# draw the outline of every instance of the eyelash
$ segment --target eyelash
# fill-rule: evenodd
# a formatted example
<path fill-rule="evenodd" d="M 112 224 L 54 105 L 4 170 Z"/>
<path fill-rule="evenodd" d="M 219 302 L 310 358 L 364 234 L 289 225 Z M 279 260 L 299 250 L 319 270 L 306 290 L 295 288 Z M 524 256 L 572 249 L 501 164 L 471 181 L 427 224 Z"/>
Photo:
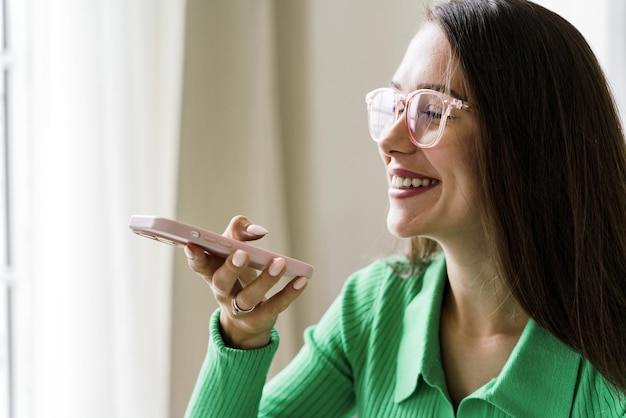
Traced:
<path fill-rule="evenodd" d="M 443 115 L 441 113 L 430 111 L 425 111 L 421 113 L 428 117 L 432 118 L 441 119 Z"/>

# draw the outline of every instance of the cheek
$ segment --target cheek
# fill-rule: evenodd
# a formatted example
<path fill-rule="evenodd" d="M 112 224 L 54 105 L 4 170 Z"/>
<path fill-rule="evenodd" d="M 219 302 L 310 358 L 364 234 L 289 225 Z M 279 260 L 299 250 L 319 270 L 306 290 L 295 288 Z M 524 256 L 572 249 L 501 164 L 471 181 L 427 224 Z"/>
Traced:
<path fill-rule="evenodd" d="M 480 183 L 480 177 L 477 167 L 475 143 L 476 138 L 471 131 L 463 133 L 452 131 L 450 136 L 446 138 L 442 138 L 441 147 L 432 150 L 429 156 L 430 163 L 436 167 L 440 174 L 444 187 L 447 185 L 450 192 L 455 193 L 461 193 L 459 197 L 464 198 L 469 202 L 476 204 Z"/>
<path fill-rule="evenodd" d="M 447 127 L 441 142 L 446 141 L 446 150 L 448 154 L 449 163 L 454 162 L 454 165 L 458 165 L 465 172 L 473 174 L 477 173 L 477 146 L 478 137 L 476 128 L 472 120 L 462 120 L 456 125 Z"/>

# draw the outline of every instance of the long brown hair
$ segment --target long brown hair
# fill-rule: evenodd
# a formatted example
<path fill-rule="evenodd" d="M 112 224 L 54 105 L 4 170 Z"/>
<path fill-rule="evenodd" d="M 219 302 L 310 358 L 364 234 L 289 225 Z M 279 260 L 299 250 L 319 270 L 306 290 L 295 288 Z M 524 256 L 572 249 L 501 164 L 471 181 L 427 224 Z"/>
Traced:
<path fill-rule="evenodd" d="M 475 104 L 481 137 L 476 146 L 476 168 L 486 209 L 484 219 L 495 261 L 512 294 L 531 317 L 568 346 L 580 353 L 604 376 L 622 390 L 626 390 L 626 146 L 617 110 L 604 75 L 589 45 L 574 27 L 558 15 L 527 0 L 452 0 L 432 8 L 429 17 L 443 29 L 467 82 L 469 95 Z M 416 237 L 411 248 L 415 258 L 425 256 L 436 247 Z"/>

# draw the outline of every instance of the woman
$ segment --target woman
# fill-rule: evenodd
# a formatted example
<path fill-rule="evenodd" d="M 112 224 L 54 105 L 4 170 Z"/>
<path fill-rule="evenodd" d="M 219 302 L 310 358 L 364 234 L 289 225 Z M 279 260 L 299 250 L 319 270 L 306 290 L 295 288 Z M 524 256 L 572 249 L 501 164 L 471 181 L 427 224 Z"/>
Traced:
<path fill-rule="evenodd" d="M 276 260 L 255 279 L 246 268 L 247 254 L 238 252 L 223 261 L 205 256 L 199 248 L 186 247 L 190 267 L 206 279 L 221 307 L 213 317 L 208 354 L 187 412 L 189 416 L 351 416 L 495 417 L 626 416 L 626 151 L 619 119 L 604 77 L 586 41 L 568 22 L 538 5 L 522 0 L 454 0 L 431 9 L 428 23 L 416 34 L 389 86 L 367 94 L 370 134 L 377 143 L 389 180 L 388 228 L 397 236 L 413 238 L 411 255 L 380 260 L 351 276 L 342 293 L 317 326 L 307 330 L 305 345 L 292 364 L 265 386 L 265 377 L 279 338 L 272 328 L 278 314 L 300 295 L 307 282 L 299 277 L 277 295 L 265 301 L 262 296 L 284 273 L 284 261 Z M 243 217 L 236 217 L 225 233 L 240 240 L 258 239 L 266 232 Z"/>

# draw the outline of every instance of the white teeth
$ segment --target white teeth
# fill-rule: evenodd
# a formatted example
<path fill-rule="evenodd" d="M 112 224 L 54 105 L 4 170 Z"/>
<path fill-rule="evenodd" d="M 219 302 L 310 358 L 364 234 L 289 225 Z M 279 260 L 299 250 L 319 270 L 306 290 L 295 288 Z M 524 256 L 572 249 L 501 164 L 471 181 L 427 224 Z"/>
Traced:
<path fill-rule="evenodd" d="M 439 180 L 433 179 L 406 178 L 400 177 L 392 176 L 391 181 L 391 185 L 396 188 L 410 188 L 425 187 L 430 185 L 434 185 Z"/>

